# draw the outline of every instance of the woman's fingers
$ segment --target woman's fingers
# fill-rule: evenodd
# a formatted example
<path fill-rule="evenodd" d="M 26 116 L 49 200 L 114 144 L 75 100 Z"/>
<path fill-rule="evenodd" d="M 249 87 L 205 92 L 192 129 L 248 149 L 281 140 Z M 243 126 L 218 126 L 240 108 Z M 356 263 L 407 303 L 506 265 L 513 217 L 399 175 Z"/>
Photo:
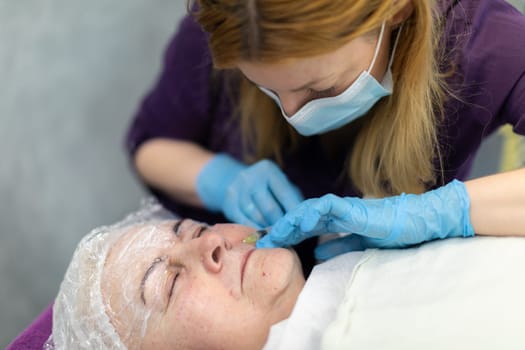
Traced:
<path fill-rule="evenodd" d="M 282 208 L 278 201 L 272 194 L 268 188 L 265 188 L 262 190 L 254 192 L 251 196 L 252 200 L 255 205 L 259 210 L 263 218 L 265 227 L 272 225 L 276 222 L 283 217 L 284 213 Z"/>
<path fill-rule="evenodd" d="M 285 214 L 283 218 L 277 221 L 270 232 L 260 244 L 261 247 L 266 244 L 274 246 L 287 246 L 296 244 L 310 237 L 329 233 L 346 232 L 362 232 L 363 228 L 367 226 L 367 211 L 362 199 L 354 198 L 342 198 L 331 194 L 322 197 L 308 200 L 302 202 L 297 207 Z"/>
<path fill-rule="evenodd" d="M 358 235 L 353 234 L 349 234 L 349 235 L 328 241 L 323 243 L 319 245 L 315 248 L 314 252 L 316 259 L 321 260 L 327 260 L 336 256 L 346 253 L 356 251 L 361 251 L 366 248 L 363 243 L 362 237 Z"/>

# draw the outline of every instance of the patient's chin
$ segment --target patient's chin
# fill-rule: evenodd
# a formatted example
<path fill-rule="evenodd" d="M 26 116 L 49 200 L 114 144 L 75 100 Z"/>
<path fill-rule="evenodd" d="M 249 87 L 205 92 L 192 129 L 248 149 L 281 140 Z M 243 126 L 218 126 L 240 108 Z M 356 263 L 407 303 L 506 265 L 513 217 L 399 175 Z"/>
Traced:
<path fill-rule="evenodd" d="M 252 254 L 247 267 L 249 273 L 246 277 L 246 291 L 255 302 L 261 307 L 274 311 L 276 310 L 276 306 L 279 305 L 279 310 L 285 310 L 282 307 L 285 302 L 293 307 L 295 300 L 302 289 L 304 285 L 304 279 L 299 258 L 293 250 L 279 248 L 277 249 L 265 249 L 257 250 Z"/>

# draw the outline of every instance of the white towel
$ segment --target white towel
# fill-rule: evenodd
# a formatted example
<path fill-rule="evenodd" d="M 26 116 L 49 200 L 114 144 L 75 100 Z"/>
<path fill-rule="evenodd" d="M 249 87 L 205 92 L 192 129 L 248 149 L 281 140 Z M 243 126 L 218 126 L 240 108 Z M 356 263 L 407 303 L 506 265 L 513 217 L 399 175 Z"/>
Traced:
<path fill-rule="evenodd" d="M 400 349 L 477 349 L 525 349 L 525 238 L 514 238 L 477 237 L 468 239 L 452 239 L 429 243 L 417 248 L 401 250 L 368 250 L 355 270 L 336 318 L 327 329 L 323 337 L 323 349 L 387 349 L 391 350 Z"/>
<path fill-rule="evenodd" d="M 314 267 L 308 280 L 296 303 L 294 310 L 289 318 L 271 327 L 269 338 L 264 348 L 266 350 L 319 350 L 321 342 L 321 338 L 326 328 L 333 319 L 344 296 L 348 282 L 351 277 L 354 267 L 361 259 L 363 252 L 355 252 L 342 255 Z"/>

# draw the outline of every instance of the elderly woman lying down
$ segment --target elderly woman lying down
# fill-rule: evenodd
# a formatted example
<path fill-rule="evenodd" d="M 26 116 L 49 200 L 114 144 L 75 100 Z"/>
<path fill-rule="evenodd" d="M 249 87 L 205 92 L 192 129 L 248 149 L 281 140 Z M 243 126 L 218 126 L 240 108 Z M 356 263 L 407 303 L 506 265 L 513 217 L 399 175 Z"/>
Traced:
<path fill-rule="evenodd" d="M 525 266 L 525 241 L 516 238 L 504 239 L 484 238 L 433 243 L 403 251 L 371 251 L 344 255 L 316 267 L 306 285 L 295 251 L 284 249 L 254 249 L 254 245 L 242 242 L 254 229 L 230 224 L 208 226 L 189 220 L 148 218 L 149 213 L 136 215 L 112 226 L 96 229 L 79 242 L 54 304 L 53 333 L 45 348 L 52 349 L 256 349 L 299 348 L 303 349 L 334 348 L 434 348 L 461 347 L 492 348 L 499 346 L 508 349 L 523 344 L 522 329 L 525 313 L 522 295 L 525 291 L 524 274 L 515 266 Z"/>

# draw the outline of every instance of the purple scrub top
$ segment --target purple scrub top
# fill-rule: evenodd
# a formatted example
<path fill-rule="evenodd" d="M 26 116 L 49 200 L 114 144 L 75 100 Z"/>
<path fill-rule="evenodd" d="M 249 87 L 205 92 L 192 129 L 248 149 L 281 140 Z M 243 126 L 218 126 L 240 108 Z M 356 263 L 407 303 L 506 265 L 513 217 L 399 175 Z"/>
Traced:
<path fill-rule="evenodd" d="M 474 157 L 483 139 L 504 124 L 512 124 L 516 133 L 525 134 L 525 17 L 517 10 L 503 0 L 449 0 L 441 2 L 441 8 L 445 21 L 443 40 L 446 46 L 445 54 L 455 63 L 455 73 L 448 81 L 450 87 L 460 96 L 461 100 L 450 99 L 445 106 L 445 120 L 440 131 L 440 140 L 444 157 L 445 184 L 455 178 L 465 180 L 471 168 Z M 153 138 L 168 138 L 195 142 L 212 151 L 227 153 L 238 159 L 242 159 L 241 137 L 238 122 L 231 118 L 234 101 L 224 88 L 224 78 L 212 79 L 212 63 L 207 41 L 207 36 L 193 19 L 187 15 L 182 21 L 178 31 L 167 48 L 164 60 L 164 67 L 156 83 L 144 99 L 129 129 L 126 144 L 131 157 L 142 143 Z M 283 170 L 292 182 L 298 186 L 306 198 L 317 197 L 327 193 L 333 193 L 342 196 L 358 195 L 351 183 L 341 181 L 341 174 L 347 150 L 338 155 L 329 157 L 323 153 L 317 135 L 307 139 L 301 150 L 293 155 L 286 155 Z M 167 208 L 183 216 L 212 223 L 227 221 L 220 215 L 215 215 L 201 209 L 192 208 L 172 200 L 154 189 L 149 188 Z"/>

